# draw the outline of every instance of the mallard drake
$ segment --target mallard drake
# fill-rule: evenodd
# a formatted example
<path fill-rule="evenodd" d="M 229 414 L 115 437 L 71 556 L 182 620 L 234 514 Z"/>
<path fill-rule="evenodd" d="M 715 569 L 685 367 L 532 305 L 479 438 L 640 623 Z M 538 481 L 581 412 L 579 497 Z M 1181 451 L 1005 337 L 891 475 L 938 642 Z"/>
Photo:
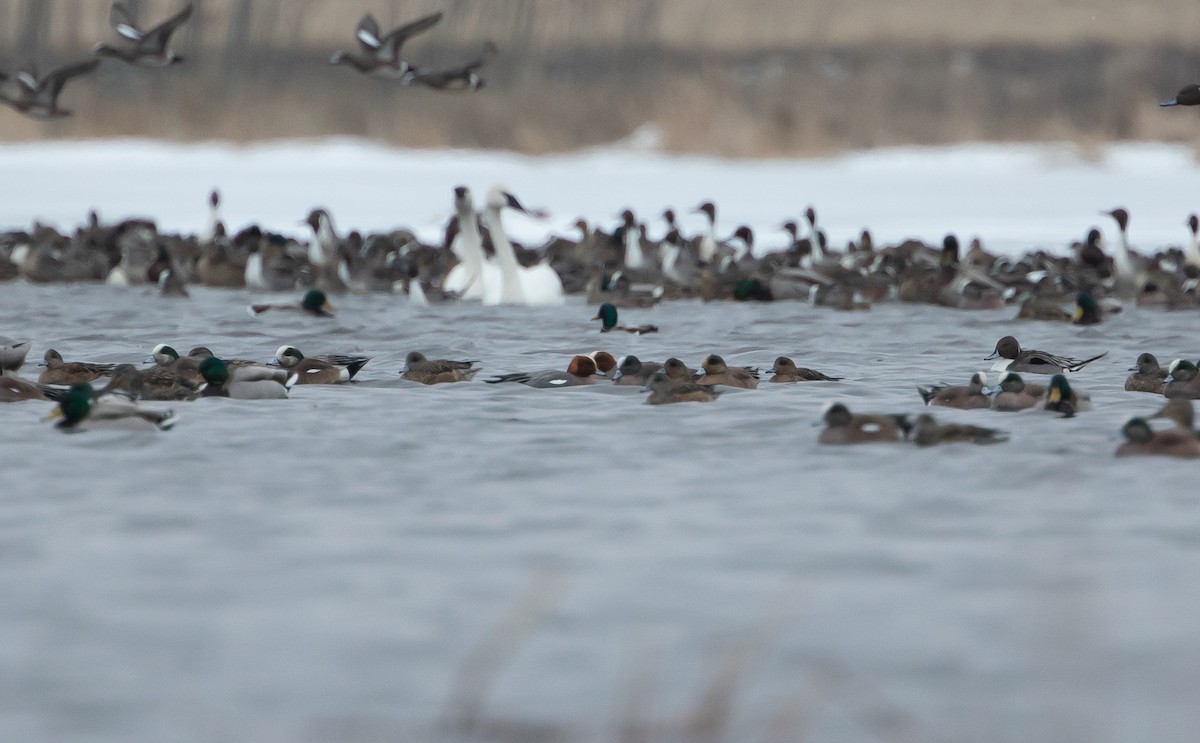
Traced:
<path fill-rule="evenodd" d="M 334 317 L 332 310 L 336 309 L 329 302 L 324 292 L 318 289 L 307 290 L 298 304 L 273 305 L 269 304 L 251 304 L 248 309 L 251 316 L 255 316 L 271 310 L 295 312 L 300 312 L 317 317 Z"/>
<path fill-rule="evenodd" d="M 154 411 L 140 408 L 131 400 L 121 395 L 107 395 L 97 399 L 92 385 L 85 383 L 75 383 L 61 398 L 58 405 L 46 419 L 63 418 L 55 426 L 61 429 L 72 431 L 106 427 L 126 427 L 168 429 L 177 421 L 172 410 Z"/>
<path fill-rule="evenodd" d="M 601 332 L 625 332 L 638 335 L 658 332 L 658 326 L 649 324 L 633 327 L 618 325 L 618 310 L 614 304 L 606 302 L 600 305 L 597 315 L 592 319 L 601 321 Z"/>

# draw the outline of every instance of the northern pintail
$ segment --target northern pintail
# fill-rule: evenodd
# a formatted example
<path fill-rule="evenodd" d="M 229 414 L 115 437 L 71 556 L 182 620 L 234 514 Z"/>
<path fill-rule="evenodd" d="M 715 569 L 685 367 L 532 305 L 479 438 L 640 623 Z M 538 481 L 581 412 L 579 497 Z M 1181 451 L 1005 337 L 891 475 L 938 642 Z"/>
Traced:
<path fill-rule="evenodd" d="M 1142 353 L 1137 357 L 1135 366 L 1129 369 L 1132 373 L 1125 379 L 1124 390 L 1129 391 L 1149 392 L 1156 394 L 1162 394 L 1168 372 L 1161 368 L 1157 359 L 1152 353 Z"/>
<path fill-rule="evenodd" d="M 1127 421 L 1121 430 L 1126 439 L 1115 451 L 1116 457 L 1137 456 L 1167 456 L 1179 458 L 1200 458 L 1200 441 L 1191 431 L 1178 428 L 1155 432 L 1144 418 L 1134 417 Z"/>
<path fill-rule="evenodd" d="M 400 372 L 403 379 L 428 385 L 470 381 L 481 368 L 473 366 L 478 362 L 467 360 L 427 359 L 425 355 L 416 351 L 412 351 L 405 357 L 405 368 Z"/>
<path fill-rule="evenodd" d="M 977 372 L 971 376 L 968 386 L 951 385 L 931 386 L 927 388 L 918 387 L 918 392 L 927 405 L 947 407 L 961 409 L 979 409 L 991 407 L 991 400 L 986 392 L 987 378 L 983 372 Z"/>
<path fill-rule="evenodd" d="M 823 418 L 825 427 L 818 437 L 818 444 L 853 444 L 883 442 L 901 442 L 910 426 L 906 415 L 868 414 L 853 415 L 844 403 L 831 403 L 826 409 Z"/>
<path fill-rule="evenodd" d="M 597 313 L 593 320 L 600 320 L 602 325 L 601 332 L 608 332 L 619 331 L 638 335 L 658 332 L 658 327 L 651 324 L 636 326 L 625 326 L 619 325 L 617 307 L 611 303 L 603 303 L 599 308 Z"/>
<path fill-rule="evenodd" d="M 0 102 L 30 117 L 40 119 L 62 118 L 70 115 L 71 111 L 61 108 L 57 102 L 66 83 L 72 79 L 92 73 L 99 64 L 99 60 L 93 60 L 73 64 L 58 68 L 41 77 L 37 77 L 35 72 L 24 70 L 17 74 L 19 97 L 13 98 L 0 92 Z"/>
<path fill-rule="evenodd" d="M 117 47 L 104 43 L 97 44 L 93 51 L 96 56 L 115 58 L 127 63 L 148 66 L 163 67 L 182 62 L 184 58 L 170 49 L 171 36 L 181 25 L 189 19 L 193 11 L 193 4 L 189 2 L 184 9 L 147 31 L 140 30 L 125 4 L 115 1 L 110 10 L 109 21 L 115 31 L 128 42 Z"/>
<path fill-rule="evenodd" d="M 908 438 L 917 445 L 924 447 L 947 443 L 961 443 L 988 444 L 1008 441 L 1008 433 L 999 430 L 966 424 L 940 424 L 928 412 L 918 416 L 913 424 Z"/>
<path fill-rule="evenodd" d="M 1023 350 L 1017 340 L 1012 336 L 1005 336 L 998 341 L 993 352 L 985 360 L 1000 357 L 991 368 L 995 371 L 1005 371 L 1048 374 L 1078 371 L 1088 364 L 1105 356 L 1107 352 L 1082 360 L 1059 356 L 1037 350 Z"/>
<path fill-rule="evenodd" d="M 843 378 L 828 376 L 821 372 L 809 368 L 797 367 L 792 358 L 781 356 L 775 360 L 773 367 L 773 376 L 767 381 L 775 383 L 792 383 L 812 381 L 839 381 Z"/>

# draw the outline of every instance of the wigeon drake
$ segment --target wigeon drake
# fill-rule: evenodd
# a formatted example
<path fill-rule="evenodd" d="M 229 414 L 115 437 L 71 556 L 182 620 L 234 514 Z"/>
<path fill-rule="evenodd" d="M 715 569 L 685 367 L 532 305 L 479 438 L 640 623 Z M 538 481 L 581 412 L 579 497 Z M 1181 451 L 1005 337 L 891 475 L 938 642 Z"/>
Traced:
<path fill-rule="evenodd" d="M 818 438 L 819 444 L 854 444 L 884 442 L 901 442 L 910 426 L 905 415 L 868 414 L 853 415 L 843 403 L 832 403 L 827 407 L 823 417 L 825 426 Z"/>
<path fill-rule="evenodd" d="M 552 370 L 540 372 L 524 372 L 507 374 L 485 380 L 493 384 L 511 382 L 516 382 L 532 387 L 545 389 L 576 386 L 589 385 L 597 383 L 597 369 L 595 361 L 587 356 L 576 355 L 572 358 L 566 371 Z"/>

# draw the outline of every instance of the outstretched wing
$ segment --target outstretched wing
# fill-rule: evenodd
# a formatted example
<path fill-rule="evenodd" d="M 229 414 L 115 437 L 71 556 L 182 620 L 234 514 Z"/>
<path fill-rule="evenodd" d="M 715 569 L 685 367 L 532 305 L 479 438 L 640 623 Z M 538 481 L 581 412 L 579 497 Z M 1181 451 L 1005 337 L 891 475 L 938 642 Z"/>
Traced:
<path fill-rule="evenodd" d="M 396 28 L 380 41 L 379 46 L 384 54 L 390 58 L 398 56 L 399 51 L 407 39 L 431 28 L 443 18 L 443 12 L 437 12 Z"/>
<path fill-rule="evenodd" d="M 493 41 L 488 41 L 481 55 L 464 66 L 464 71 L 469 72 L 477 69 L 495 57 L 499 51 Z"/>
<path fill-rule="evenodd" d="M 193 10 L 193 4 L 189 2 L 187 6 L 174 16 L 167 19 L 149 31 L 144 34 L 145 38 L 153 38 L 159 44 L 165 45 L 172 33 L 181 25 L 191 17 Z"/>
<path fill-rule="evenodd" d="M 114 2 L 110 9 L 109 20 L 110 24 L 118 34 L 135 42 L 139 41 L 143 38 L 143 34 L 138 28 L 131 14 L 122 2 Z"/>
<path fill-rule="evenodd" d="M 48 96 L 48 102 L 56 100 L 66 83 L 72 78 L 89 74 L 99 66 L 100 60 L 94 58 L 88 61 L 62 67 L 48 74 L 43 82 L 44 87 L 39 91 L 41 95 Z"/>
<path fill-rule="evenodd" d="M 376 50 L 380 48 L 381 44 L 379 28 L 378 24 L 371 14 L 367 13 L 361 20 L 356 30 L 356 37 L 362 47 L 368 50 Z"/>

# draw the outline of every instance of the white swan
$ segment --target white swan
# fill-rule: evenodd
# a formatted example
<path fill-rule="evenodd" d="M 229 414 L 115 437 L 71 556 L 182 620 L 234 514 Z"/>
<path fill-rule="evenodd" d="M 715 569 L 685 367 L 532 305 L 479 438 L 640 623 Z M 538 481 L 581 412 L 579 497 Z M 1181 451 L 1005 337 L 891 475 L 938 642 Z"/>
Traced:
<path fill-rule="evenodd" d="M 455 187 L 455 206 L 458 224 L 458 231 L 450 246 L 461 262 L 451 268 L 443 282 L 443 289 L 458 295 L 460 299 L 481 300 L 485 298 L 485 286 L 492 284 L 499 286 L 499 268 L 485 259 L 476 213 L 470 192 L 465 186 Z"/>
<path fill-rule="evenodd" d="M 555 270 L 545 261 L 528 268 L 519 265 L 513 248 L 503 228 L 501 212 L 508 207 L 524 213 L 530 214 L 513 195 L 500 186 L 495 186 L 489 191 L 486 206 L 486 212 L 489 229 L 495 251 L 495 263 L 499 268 L 500 280 L 497 287 L 493 281 L 485 281 L 484 304 L 511 304 L 542 305 L 563 304 L 564 294 L 561 279 Z"/>

